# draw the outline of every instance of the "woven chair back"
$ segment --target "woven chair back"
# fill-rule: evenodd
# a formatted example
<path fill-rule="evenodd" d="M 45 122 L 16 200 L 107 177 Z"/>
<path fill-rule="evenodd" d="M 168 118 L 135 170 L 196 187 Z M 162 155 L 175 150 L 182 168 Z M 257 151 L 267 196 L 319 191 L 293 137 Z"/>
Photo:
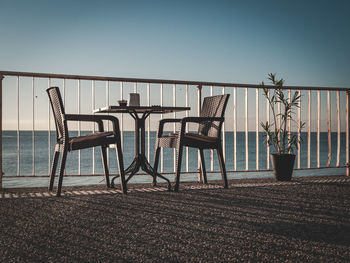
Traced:
<path fill-rule="evenodd" d="M 58 87 L 51 87 L 46 90 L 48 94 L 52 109 L 55 121 L 57 136 L 57 140 L 59 140 L 63 138 L 67 133 L 68 135 L 66 122 L 64 117 L 65 113 L 62 98 Z"/>
<path fill-rule="evenodd" d="M 224 117 L 225 111 L 229 97 L 229 94 L 225 94 L 223 95 L 219 95 L 215 96 L 205 97 L 202 106 L 200 117 Z M 202 123 L 199 126 L 198 133 L 202 135 L 213 137 L 219 137 L 220 135 L 222 123 L 221 121 L 210 121 Z"/>

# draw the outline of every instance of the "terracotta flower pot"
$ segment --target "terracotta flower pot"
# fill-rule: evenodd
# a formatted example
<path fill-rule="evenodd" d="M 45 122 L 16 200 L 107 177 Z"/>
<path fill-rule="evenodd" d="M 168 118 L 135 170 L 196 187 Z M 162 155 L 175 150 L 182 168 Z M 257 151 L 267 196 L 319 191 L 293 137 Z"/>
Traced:
<path fill-rule="evenodd" d="M 295 156 L 294 154 L 271 154 L 270 157 L 271 157 L 271 161 L 274 172 L 274 174 L 276 181 L 289 181 L 291 180 L 294 166 Z"/>

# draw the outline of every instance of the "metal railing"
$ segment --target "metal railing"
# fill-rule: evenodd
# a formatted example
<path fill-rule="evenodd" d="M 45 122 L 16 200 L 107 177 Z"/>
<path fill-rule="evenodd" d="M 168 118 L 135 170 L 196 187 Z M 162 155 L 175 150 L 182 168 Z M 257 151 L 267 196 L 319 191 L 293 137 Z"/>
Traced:
<path fill-rule="evenodd" d="M 179 101 L 185 106 L 190 106 L 192 111 L 196 110 L 195 114 L 200 114 L 202 100 L 204 95 L 214 95 L 214 90 L 218 94 L 230 93 L 232 95 L 226 112 L 222 138 L 226 165 L 233 169 L 227 168 L 228 172 L 249 171 L 270 171 L 269 155 L 271 151 L 270 147 L 262 142 L 262 132 L 260 126 L 260 120 L 270 120 L 270 110 L 259 85 L 230 83 L 149 79 L 125 78 L 37 73 L 0 71 L 0 128 L 2 135 L 4 126 L 3 121 L 3 100 L 10 99 L 5 96 L 15 88 L 16 94 L 13 103 L 7 104 L 6 111 L 16 112 L 16 145 L 17 149 L 16 158 L 17 170 L 16 174 L 5 176 L 37 176 L 37 155 L 36 145 L 42 142 L 35 142 L 38 130 L 36 124 L 36 115 L 39 111 L 35 103 L 36 94 L 46 94 L 44 90 L 51 86 L 59 86 L 62 92 L 64 103 L 66 103 L 68 94 L 76 89 L 76 103 L 78 113 L 91 113 L 96 107 L 96 96 L 101 97 L 101 92 L 96 93 L 96 83 L 105 84 L 104 100 L 106 105 L 116 103 L 117 99 L 111 100 L 111 92 L 118 92 L 120 98 L 125 98 L 126 89 L 136 92 L 145 87 L 146 91 L 146 105 L 154 104 L 151 100 L 152 90 L 159 90 L 159 100 L 156 104 L 165 105 L 164 99 L 170 97 L 167 105 L 179 106 Z M 346 168 L 346 174 L 350 175 L 349 164 L 349 103 L 350 93 L 348 88 L 286 86 L 283 87 L 290 100 L 292 91 L 299 90 L 303 95 L 297 113 L 297 123 L 304 119 L 306 123 L 306 131 L 301 135 L 306 135 L 306 144 L 298 145 L 296 169 L 325 168 Z M 26 115 L 30 114 L 27 127 L 31 133 L 32 147 L 31 151 L 26 153 L 31 159 L 32 165 L 31 174 L 21 174 L 21 117 L 20 113 L 22 93 L 23 88 L 27 96 L 27 89 L 31 89 L 30 96 L 26 98 Z M 40 105 L 40 110 L 47 106 L 47 125 L 48 167 L 46 177 L 50 170 L 51 162 L 51 150 L 54 143 L 51 139 L 53 119 L 49 104 L 47 99 L 47 105 Z M 327 162 L 321 163 L 321 125 L 323 108 L 326 107 L 327 133 Z M 91 101 L 91 108 L 83 110 L 82 95 L 82 81 L 85 88 L 90 87 Z M 317 112 L 315 132 L 316 136 L 316 165 L 312 166 L 313 156 L 312 150 L 313 140 L 313 111 Z M 237 143 L 242 134 L 244 134 L 244 169 L 240 168 L 238 164 L 242 149 L 237 149 Z M 198 173 L 200 158 L 197 156 L 197 167 L 191 171 L 189 156 L 189 151 L 186 147 L 185 173 Z M 152 124 L 149 117 L 147 124 L 147 157 L 151 159 L 151 128 Z M 336 133 L 336 142 L 335 165 L 332 164 L 332 133 Z M 122 136 L 125 130 L 125 117 L 122 113 L 119 117 Z M 216 172 L 214 165 L 214 155 L 211 150 L 210 157 L 210 172 Z M 164 173 L 172 173 L 164 170 L 164 154 L 162 149 L 160 170 Z M 95 175 L 95 153 L 93 149 L 92 158 L 92 173 L 87 175 Z M 302 147 L 306 147 L 306 165 L 302 165 Z M 78 155 L 78 175 L 81 175 L 81 151 Z M 0 149 L 0 171 L 3 171 L 3 153 Z M 294 132 L 295 128 L 289 121 L 288 126 L 289 135 Z M 21 83 L 21 81 L 30 82 L 30 87 L 21 88 Z M 164 90 L 166 85 L 172 88 L 165 98 Z M 327 94 L 327 103 L 322 103 L 321 94 Z M 251 169 L 250 158 L 255 158 L 255 169 Z M 67 81 L 75 81 L 74 88 L 68 88 Z M 80 122 L 77 128 L 78 136 L 83 132 Z M 232 147 L 227 146 L 227 137 L 232 138 Z M 244 128 L 242 132 L 237 127 L 243 120 Z M 255 133 L 254 140 L 249 139 L 249 133 Z M 345 130 L 345 147 L 343 142 L 342 130 Z M 336 101 L 336 109 L 332 108 L 331 101 Z M 345 151 L 345 159 L 342 163 L 341 153 Z M 2 150 L 3 139 L 0 135 L 0 148 Z M 176 99 L 180 92 L 183 96 L 181 100 Z M 343 119 L 345 119 L 345 128 L 342 128 Z M 175 157 L 172 168 L 175 172 Z M 280 104 L 276 112 L 281 113 Z M 250 116 L 254 111 L 250 109 L 255 109 L 255 116 Z M 264 86 L 272 90 L 274 86 Z M 266 158 L 266 166 L 261 164 Z M 336 120 L 332 124 L 332 115 Z M 316 109 L 314 102 L 316 92 Z M 192 89 L 197 95 L 195 99 Z M 255 147 L 251 144 L 255 139 Z M 187 111 L 184 116 L 190 116 Z M 336 123 L 336 129 L 331 127 Z M 0 184 L 1 188 L 2 177 L 1 173 Z M 171 130 L 176 130 L 175 125 Z M 177 154 L 174 149 L 173 155 Z M 93 132 L 96 127 L 92 127 Z M 261 152 L 266 151 L 266 155 Z M 42 84 L 43 80 L 46 84 Z M 230 131 L 227 127 L 231 127 Z"/>

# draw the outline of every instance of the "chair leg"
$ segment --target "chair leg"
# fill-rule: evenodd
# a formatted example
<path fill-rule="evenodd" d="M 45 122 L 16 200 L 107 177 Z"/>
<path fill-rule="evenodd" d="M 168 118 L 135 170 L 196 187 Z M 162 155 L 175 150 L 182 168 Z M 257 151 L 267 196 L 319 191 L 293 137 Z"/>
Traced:
<path fill-rule="evenodd" d="M 119 145 L 117 145 L 116 150 L 117 159 L 118 167 L 120 175 L 121 185 L 121 189 L 123 193 L 123 194 L 127 194 L 127 186 L 125 178 L 125 173 L 123 161 L 123 157 L 122 150 L 119 143 Z"/>
<path fill-rule="evenodd" d="M 106 148 L 105 146 L 101 146 L 101 151 L 102 159 L 104 170 L 104 172 L 106 183 L 107 188 L 110 188 L 109 171 L 107 159 L 107 155 Z"/>
<path fill-rule="evenodd" d="M 53 189 L 54 182 L 56 171 L 59 155 L 59 152 L 57 151 L 55 151 L 54 154 L 50 176 L 49 189 L 49 191 L 52 191 Z"/>
<path fill-rule="evenodd" d="M 176 173 L 175 182 L 174 191 L 177 192 L 178 192 L 179 188 L 180 180 L 181 167 L 182 159 L 183 150 L 183 146 L 180 144 L 177 151 L 177 158 Z"/>
<path fill-rule="evenodd" d="M 220 166 L 222 178 L 224 184 L 224 188 L 228 188 L 228 185 L 226 171 L 225 164 L 223 156 L 223 151 L 221 145 L 219 145 L 219 147 L 217 149 L 217 153 Z"/>
<path fill-rule="evenodd" d="M 202 175 L 202 179 L 204 184 L 207 184 L 207 178 L 205 165 L 205 161 L 204 156 L 203 149 L 201 149 L 199 150 L 200 154 L 201 164 Z"/>
<path fill-rule="evenodd" d="M 63 151 L 61 159 L 60 173 L 59 176 L 58 186 L 56 195 L 57 197 L 61 196 L 61 193 L 63 180 L 65 168 L 67 154 L 68 152 L 66 148 L 64 148 Z"/>
<path fill-rule="evenodd" d="M 162 149 L 156 146 L 154 158 L 154 162 L 153 169 L 156 173 L 158 169 L 159 160 L 160 150 L 160 149 Z M 152 184 L 155 186 L 157 182 L 156 180 L 156 176 L 153 176 L 153 180 Z"/>

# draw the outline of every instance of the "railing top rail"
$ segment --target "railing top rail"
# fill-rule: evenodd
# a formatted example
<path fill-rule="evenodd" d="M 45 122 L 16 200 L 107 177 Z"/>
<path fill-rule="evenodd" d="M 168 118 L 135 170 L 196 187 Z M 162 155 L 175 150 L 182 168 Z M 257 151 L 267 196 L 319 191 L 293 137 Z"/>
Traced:
<path fill-rule="evenodd" d="M 0 76 L 12 76 L 33 77 L 42 78 L 65 79 L 72 79 L 89 80 L 106 81 L 129 82 L 145 83 L 164 84 L 171 84 L 204 86 L 236 87 L 245 88 L 261 88 L 261 85 L 257 84 L 228 83 L 220 82 L 214 82 L 192 81 L 175 80 L 155 79 L 129 78 L 97 76 L 77 75 L 58 74 L 44 73 L 21 72 L 9 71 L 0 71 Z M 306 86 L 283 86 L 282 90 L 283 89 L 300 90 L 323 90 L 346 91 L 350 91 L 350 88 L 338 87 L 328 87 Z M 269 85 L 265 85 L 266 88 L 276 88 L 273 86 Z"/>

